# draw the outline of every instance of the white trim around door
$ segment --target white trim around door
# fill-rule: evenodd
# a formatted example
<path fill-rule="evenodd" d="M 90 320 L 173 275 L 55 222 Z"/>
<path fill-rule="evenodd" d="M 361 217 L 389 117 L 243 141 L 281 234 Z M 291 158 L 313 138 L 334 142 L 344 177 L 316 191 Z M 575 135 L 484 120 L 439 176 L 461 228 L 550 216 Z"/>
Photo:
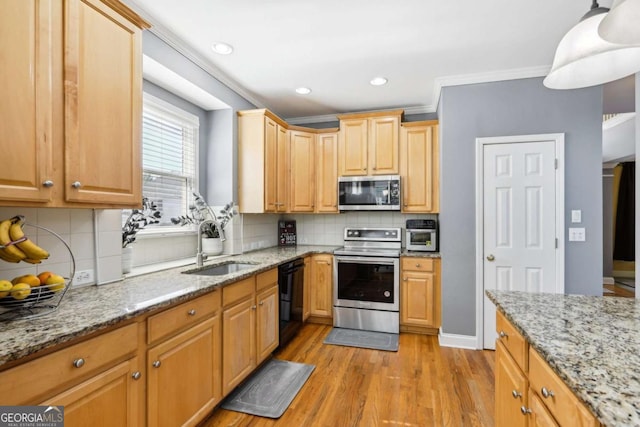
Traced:
<path fill-rule="evenodd" d="M 484 238 L 483 234 L 484 224 L 484 196 L 484 161 L 483 154 L 485 145 L 490 144 L 515 143 L 524 143 L 548 141 L 553 141 L 555 145 L 556 164 L 555 175 L 556 235 L 557 239 L 556 262 L 556 293 L 564 293 L 564 277 L 565 267 L 564 254 L 565 250 L 564 225 L 564 196 L 565 192 L 564 177 L 564 133 L 555 134 L 522 135 L 512 136 L 490 137 L 476 138 L 476 174 L 475 178 L 476 184 L 476 246 L 475 250 L 476 262 L 476 341 L 478 350 L 483 348 L 484 338 L 483 326 L 484 320 L 484 264 L 483 260 L 484 254 Z"/>

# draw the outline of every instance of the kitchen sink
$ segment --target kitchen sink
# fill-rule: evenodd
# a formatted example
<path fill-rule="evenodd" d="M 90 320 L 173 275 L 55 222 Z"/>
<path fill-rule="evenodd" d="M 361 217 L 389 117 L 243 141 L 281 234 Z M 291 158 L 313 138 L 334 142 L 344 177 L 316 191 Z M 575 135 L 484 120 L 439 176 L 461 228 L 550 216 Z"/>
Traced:
<path fill-rule="evenodd" d="M 212 276 L 224 275 L 234 273 L 251 268 L 256 267 L 257 264 L 250 263 L 234 262 L 227 262 L 229 263 L 220 264 L 212 266 L 200 268 L 193 270 L 186 271 L 183 273 L 190 274 Z"/>

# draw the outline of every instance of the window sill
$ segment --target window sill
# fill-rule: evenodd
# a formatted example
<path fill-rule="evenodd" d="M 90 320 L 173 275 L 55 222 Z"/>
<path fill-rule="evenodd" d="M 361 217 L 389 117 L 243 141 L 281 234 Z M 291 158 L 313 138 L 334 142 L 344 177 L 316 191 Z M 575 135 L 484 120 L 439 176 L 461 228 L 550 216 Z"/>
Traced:
<path fill-rule="evenodd" d="M 122 276 L 126 279 L 169 269 L 181 267 L 193 264 L 195 267 L 195 256 L 189 258 L 159 263 L 133 267 L 130 273 L 125 274 Z M 222 259 L 232 255 L 227 254 L 209 257 L 205 262 L 205 265 L 210 262 Z"/>

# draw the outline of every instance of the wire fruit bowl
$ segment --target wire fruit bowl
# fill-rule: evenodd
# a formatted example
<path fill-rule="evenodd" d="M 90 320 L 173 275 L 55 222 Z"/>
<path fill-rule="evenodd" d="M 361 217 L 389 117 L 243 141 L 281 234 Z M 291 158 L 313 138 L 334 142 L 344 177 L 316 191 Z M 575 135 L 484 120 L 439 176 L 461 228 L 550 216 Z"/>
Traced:
<path fill-rule="evenodd" d="M 68 277 L 63 277 L 65 282 L 52 284 L 42 284 L 38 286 L 32 286 L 28 295 L 17 300 L 12 294 L 14 290 L 0 291 L 0 320 L 25 319 L 44 315 L 54 311 L 58 308 L 62 300 L 72 284 L 76 266 L 74 257 L 70 247 L 62 237 L 50 229 L 37 225 L 25 223 L 24 226 L 28 226 L 48 232 L 61 241 L 64 246 L 67 250 L 70 258 L 70 273 Z M 1 244 L 0 248 L 5 248 Z"/>

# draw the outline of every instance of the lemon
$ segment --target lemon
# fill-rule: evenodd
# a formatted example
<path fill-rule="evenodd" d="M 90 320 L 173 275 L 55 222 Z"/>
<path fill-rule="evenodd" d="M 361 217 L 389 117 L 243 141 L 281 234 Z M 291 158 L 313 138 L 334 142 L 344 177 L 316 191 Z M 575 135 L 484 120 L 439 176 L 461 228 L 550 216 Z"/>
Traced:
<path fill-rule="evenodd" d="M 29 284 L 25 283 L 18 283 L 14 285 L 13 286 L 11 290 L 11 295 L 14 299 L 18 300 L 22 300 L 28 297 L 31 293 L 31 287 Z"/>
<path fill-rule="evenodd" d="M 13 286 L 12 283 L 7 280 L 0 280 L 0 298 L 3 298 L 9 295 L 9 291 L 11 290 Z"/>

